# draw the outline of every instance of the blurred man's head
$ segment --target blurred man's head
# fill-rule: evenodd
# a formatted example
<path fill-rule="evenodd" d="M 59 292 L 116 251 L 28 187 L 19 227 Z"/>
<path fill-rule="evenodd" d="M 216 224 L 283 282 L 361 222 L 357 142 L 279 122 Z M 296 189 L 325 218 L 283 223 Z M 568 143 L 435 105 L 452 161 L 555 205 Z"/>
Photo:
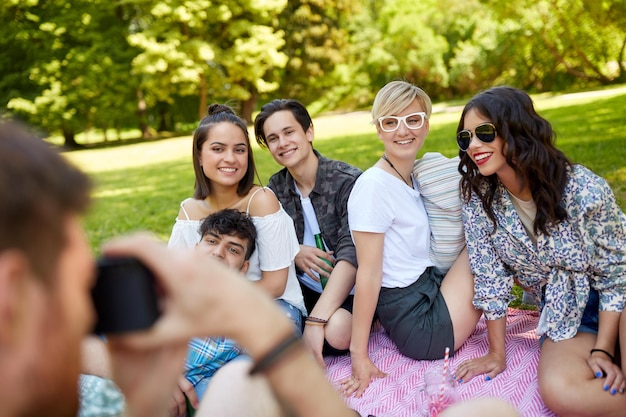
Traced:
<path fill-rule="evenodd" d="M 249 259 L 255 248 L 256 233 L 256 229 L 249 216 L 237 210 L 231 209 L 224 209 L 210 215 L 204 219 L 201 223 L 199 231 L 201 236 L 201 240 L 196 246 L 197 249 L 216 257 L 222 262 L 233 268 L 245 273 L 249 266 Z"/>
<path fill-rule="evenodd" d="M 0 404 L 6 415 L 77 415 L 77 381 L 80 369 L 79 343 L 93 325 L 93 313 L 90 296 L 93 277 L 93 259 L 79 219 L 87 207 L 91 185 L 86 175 L 70 165 L 46 143 L 30 134 L 24 127 L 14 123 L 0 122 Z"/>

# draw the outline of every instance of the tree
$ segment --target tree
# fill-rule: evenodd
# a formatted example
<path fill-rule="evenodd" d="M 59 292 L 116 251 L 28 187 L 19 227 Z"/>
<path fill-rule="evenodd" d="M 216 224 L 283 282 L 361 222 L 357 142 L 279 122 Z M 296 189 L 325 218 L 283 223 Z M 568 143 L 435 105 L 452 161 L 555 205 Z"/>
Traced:
<path fill-rule="evenodd" d="M 124 24 L 120 24 L 120 9 L 109 1 L 93 0 L 89 2 L 68 3 L 62 0 L 51 0 L 43 2 L 32 0 L 28 2 L 13 1 L 2 10 L 3 16 L 12 16 L 17 35 L 28 52 L 23 72 L 28 81 L 19 86 L 23 89 L 9 99 L 6 105 L 8 109 L 50 132 L 58 131 L 62 133 L 67 147 L 76 147 L 75 134 L 93 126 L 105 128 L 128 120 L 128 111 L 133 102 L 129 90 L 129 56 L 133 54 L 125 42 Z"/>
<path fill-rule="evenodd" d="M 320 98 L 320 92 L 327 91 L 336 85 L 338 80 L 333 73 L 336 66 L 348 61 L 349 33 L 348 29 L 351 19 L 361 11 L 361 1 L 345 0 L 324 1 L 320 0 L 295 0 L 289 2 L 278 18 L 278 29 L 285 31 L 285 45 L 281 50 L 288 58 L 286 65 L 280 72 L 280 86 L 276 93 L 281 97 L 296 98 L 306 104 Z"/>
<path fill-rule="evenodd" d="M 142 51 L 133 62 L 133 73 L 141 77 L 141 90 L 148 106 L 155 106 L 160 103 L 171 106 L 177 97 L 194 96 L 199 97 L 198 118 L 206 112 L 207 98 L 237 100 L 241 102 L 254 101 L 258 92 L 270 91 L 278 87 L 278 82 L 268 82 L 276 68 L 284 65 L 286 58 L 278 49 L 283 45 L 282 32 L 275 32 L 271 25 L 273 18 L 287 5 L 285 0 L 248 1 L 166 0 L 138 1 L 142 11 L 141 18 L 136 20 L 129 38 L 130 43 Z M 251 110 L 243 116 L 251 120 Z"/>
<path fill-rule="evenodd" d="M 443 56 L 448 50 L 448 43 L 444 36 L 433 29 L 431 21 L 439 13 L 435 0 L 426 0 L 419 2 L 408 0 L 392 0 L 394 1 L 378 2 L 374 1 L 366 3 L 362 14 L 358 17 L 359 27 L 350 27 L 351 39 L 358 47 L 351 49 L 357 58 L 358 71 L 355 75 L 366 73 L 369 80 L 370 90 L 376 90 L 389 81 L 395 79 L 405 79 L 421 86 L 434 97 L 441 95 L 448 86 L 448 75 Z M 345 74 L 350 73 L 344 68 L 340 68 Z"/>
<path fill-rule="evenodd" d="M 624 69 L 626 41 L 626 0 L 552 0 L 532 1 L 526 0 L 514 4 L 491 1 L 485 2 L 504 22 L 501 26 L 500 42 L 518 53 L 511 55 L 511 67 L 515 69 L 510 75 L 509 79 L 526 88 L 540 90 L 560 89 L 573 85 L 620 83 L 626 81 L 626 73 Z"/>
<path fill-rule="evenodd" d="M 30 8 L 20 4 L 18 0 L 11 0 L 0 3 L 0 67 L 2 71 L 0 78 L 0 103 L 4 110 L 10 100 L 18 97 L 34 98 L 41 92 L 41 88 L 30 79 L 30 68 L 37 63 L 47 59 L 50 54 L 52 39 L 48 34 L 43 33 L 39 30 L 40 22 L 40 17 L 30 11 Z"/>

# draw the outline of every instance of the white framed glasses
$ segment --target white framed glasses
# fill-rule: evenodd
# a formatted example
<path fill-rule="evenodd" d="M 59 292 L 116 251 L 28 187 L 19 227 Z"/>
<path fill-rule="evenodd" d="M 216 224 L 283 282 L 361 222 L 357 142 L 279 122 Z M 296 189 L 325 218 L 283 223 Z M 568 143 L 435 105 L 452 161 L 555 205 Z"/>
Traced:
<path fill-rule="evenodd" d="M 426 112 L 417 112 L 402 116 L 383 116 L 378 118 L 378 121 L 382 130 L 386 132 L 392 132 L 396 131 L 399 127 L 402 121 L 408 129 L 415 130 L 421 128 L 424 124 L 426 117 Z"/>

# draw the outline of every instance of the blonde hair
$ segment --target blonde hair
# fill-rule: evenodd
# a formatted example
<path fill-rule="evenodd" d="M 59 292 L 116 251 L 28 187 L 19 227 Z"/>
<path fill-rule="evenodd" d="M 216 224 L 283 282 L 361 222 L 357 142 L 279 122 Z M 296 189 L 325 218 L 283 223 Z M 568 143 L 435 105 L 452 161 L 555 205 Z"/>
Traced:
<path fill-rule="evenodd" d="M 426 114 L 428 120 L 432 112 L 432 103 L 430 97 L 420 88 L 405 81 L 392 81 L 379 90 L 374 100 L 371 113 L 372 117 L 372 123 L 377 125 L 379 117 L 398 114 L 408 106 L 415 100 L 418 101 Z"/>

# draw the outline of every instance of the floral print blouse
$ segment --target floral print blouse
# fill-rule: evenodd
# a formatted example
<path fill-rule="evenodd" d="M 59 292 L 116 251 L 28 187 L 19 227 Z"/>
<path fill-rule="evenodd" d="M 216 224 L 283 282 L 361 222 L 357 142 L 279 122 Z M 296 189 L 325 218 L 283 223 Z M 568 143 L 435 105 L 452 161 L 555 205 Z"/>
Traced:
<path fill-rule="evenodd" d="M 567 209 L 568 219 L 555 226 L 548 226 L 549 235 L 538 234 L 536 247 L 528 236 L 504 186 L 500 184 L 492 205 L 497 221 L 497 229 L 493 233 L 493 224 L 486 214 L 478 197 L 473 194 L 470 203 L 464 204 L 463 219 L 471 269 L 475 277 L 474 307 L 483 310 L 487 320 L 495 320 L 506 316 L 508 303 L 512 300 L 511 290 L 515 280 L 544 304 L 542 314 L 546 324 L 545 334 L 555 342 L 575 336 L 589 296 L 590 286 L 600 293 L 600 310 L 620 312 L 624 309 L 626 301 L 626 216 L 617 203 L 613 193 L 606 181 L 583 166 L 575 165 L 570 170 L 562 204 Z"/>

